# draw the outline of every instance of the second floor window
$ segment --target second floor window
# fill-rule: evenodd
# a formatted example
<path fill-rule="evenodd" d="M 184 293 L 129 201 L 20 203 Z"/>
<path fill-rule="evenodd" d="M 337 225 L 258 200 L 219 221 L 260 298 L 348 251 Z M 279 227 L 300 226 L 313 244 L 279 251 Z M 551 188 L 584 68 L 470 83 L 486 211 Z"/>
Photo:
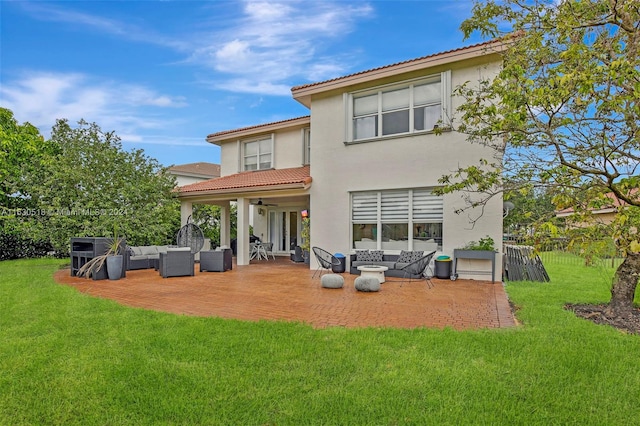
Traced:
<path fill-rule="evenodd" d="M 310 164 L 311 151 L 310 130 L 309 128 L 303 130 L 303 164 L 308 165 L 306 164 Z"/>
<path fill-rule="evenodd" d="M 389 86 L 351 95 L 352 103 L 351 108 L 353 124 L 351 134 L 347 137 L 347 141 L 354 141 L 400 134 L 407 134 L 433 130 L 435 126 L 445 119 L 443 113 L 447 108 L 449 102 L 447 92 L 449 73 L 443 73 L 430 78 L 400 85 Z"/>
<path fill-rule="evenodd" d="M 243 167 L 244 171 L 269 169 L 273 167 L 272 160 L 273 148 L 272 137 L 268 137 L 263 139 L 253 141 L 245 142 L 244 147 Z"/>

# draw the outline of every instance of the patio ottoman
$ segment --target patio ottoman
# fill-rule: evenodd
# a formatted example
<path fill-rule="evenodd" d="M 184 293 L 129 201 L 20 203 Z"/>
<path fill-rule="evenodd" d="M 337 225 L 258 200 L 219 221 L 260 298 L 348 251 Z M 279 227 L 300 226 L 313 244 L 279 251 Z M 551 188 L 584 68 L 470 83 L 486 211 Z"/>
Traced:
<path fill-rule="evenodd" d="M 378 278 L 374 277 L 369 277 L 365 276 L 365 277 L 360 276 L 355 279 L 354 286 L 357 291 L 366 292 L 378 292 L 380 289 L 380 282 Z"/>
<path fill-rule="evenodd" d="M 326 274 L 321 277 L 321 286 L 324 288 L 331 288 L 333 289 L 342 288 L 344 284 L 344 279 L 341 275 L 335 274 Z"/>

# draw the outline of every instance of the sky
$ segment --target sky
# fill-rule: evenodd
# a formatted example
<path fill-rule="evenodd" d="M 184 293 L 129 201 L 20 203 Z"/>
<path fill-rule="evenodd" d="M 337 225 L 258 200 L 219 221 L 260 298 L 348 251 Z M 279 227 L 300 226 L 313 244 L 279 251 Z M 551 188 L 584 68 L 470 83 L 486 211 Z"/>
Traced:
<path fill-rule="evenodd" d="M 140 149 L 166 166 L 204 161 L 220 163 L 220 148 L 205 141 L 207 134 L 309 115 L 309 110 L 292 98 L 291 88 L 453 49 L 482 41 L 476 38 L 465 40 L 458 26 L 470 15 L 473 3 L 469 0 L 359 1 L 152 1 L 0 1 L 0 106 L 11 110 L 19 123 L 30 122 L 47 138 L 57 119 L 66 119 L 74 126 L 80 119 L 96 123 L 105 131 L 113 131 L 120 137 L 125 150 Z"/>

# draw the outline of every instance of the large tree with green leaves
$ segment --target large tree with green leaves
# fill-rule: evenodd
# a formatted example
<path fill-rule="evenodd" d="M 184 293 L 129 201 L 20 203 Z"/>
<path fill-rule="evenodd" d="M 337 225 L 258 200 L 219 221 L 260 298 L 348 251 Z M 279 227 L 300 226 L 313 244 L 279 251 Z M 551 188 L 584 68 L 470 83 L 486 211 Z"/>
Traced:
<path fill-rule="evenodd" d="M 487 38 L 504 37 L 506 50 L 502 51 L 503 66 L 497 77 L 474 84 L 469 83 L 457 88 L 457 94 L 464 98 L 455 121 L 457 130 L 467 134 L 469 141 L 494 147 L 496 156 L 442 178 L 445 192 L 463 188 L 479 191 L 488 198 L 503 191 L 525 194 L 544 188 L 551 193 L 557 208 L 573 207 L 578 214 L 609 201 L 605 194 L 612 193 L 627 205 L 611 228 L 610 235 L 627 255 L 613 278 L 609 315 L 624 316 L 633 308 L 633 300 L 640 273 L 640 243 L 638 225 L 640 169 L 640 4 L 637 0 L 488 0 L 475 3 L 471 17 L 460 26 L 466 37 L 476 32 Z"/>
<path fill-rule="evenodd" d="M 52 130 L 51 142 L 58 148 L 57 154 L 45 169 L 41 181 L 33 184 L 30 190 L 32 196 L 37 202 L 39 214 L 34 216 L 38 226 L 36 231 L 45 237 L 60 251 L 68 250 L 69 238 L 75 236 L 111 236 L 115 231 L 133 244 L 167 243 L 171 241 L 179 227 L 179 210 L 174 191 L 175 179 L 155 160 L 145 155 L 142 150 L 124 151 L 119 138 L 114 132 L 103 132 L 97 124 L 80 121 L 77 127 L 73 127 L 65 120 L 58 120 Z"/>
<path fill-rule="evenodd" d="M 16 213 L 20 209 L 34 207 L 30 194 L 29 186 L 33 180 L 38 180 L 41 176 L 41 170 L 51 159 L 55 152 L 55 145 L 45 140 L 37 128 L 29 123 L 19 124 L 11 111 L 5 108 L 0 108 L 0 206 L 3 210 L 0 214 L 6 217 Z"/>

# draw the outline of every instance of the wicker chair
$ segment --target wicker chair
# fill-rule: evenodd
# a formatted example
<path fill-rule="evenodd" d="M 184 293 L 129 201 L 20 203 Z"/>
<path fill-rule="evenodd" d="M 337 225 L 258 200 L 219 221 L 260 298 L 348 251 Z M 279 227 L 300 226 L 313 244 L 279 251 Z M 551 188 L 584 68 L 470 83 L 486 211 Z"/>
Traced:
<path fill-rule="evenodd" d="M 320 270 L 320 277 L 324 269 L 333 270 L 333 267 L 341 267 L 341 262 L 335 256 L 325 250 L 317 247 L 313 247 L 312 249 L 317 260 L 319 265 L 312 277 L 313 279 Z"/>
<path fill-rule="evenodd" d="M 429 277 L 424 274 L 428 267 L 432 259 L 436 252 L 434 251 L 405 266 L 401 269 L 404 273 L 404 278 L 409 277 L 409 283 L 414 276 L 424 277 L 426 279 L 428 287 L 432 289 L 433 285 Z"/>
<path fill-rule="evenodd" d="M 170 250 L 165 253 L 160 253 L 159 260 L 159 273 L 163 278 L 181 276 L 194 276 L 194 254 L 189 250 Z"/>

